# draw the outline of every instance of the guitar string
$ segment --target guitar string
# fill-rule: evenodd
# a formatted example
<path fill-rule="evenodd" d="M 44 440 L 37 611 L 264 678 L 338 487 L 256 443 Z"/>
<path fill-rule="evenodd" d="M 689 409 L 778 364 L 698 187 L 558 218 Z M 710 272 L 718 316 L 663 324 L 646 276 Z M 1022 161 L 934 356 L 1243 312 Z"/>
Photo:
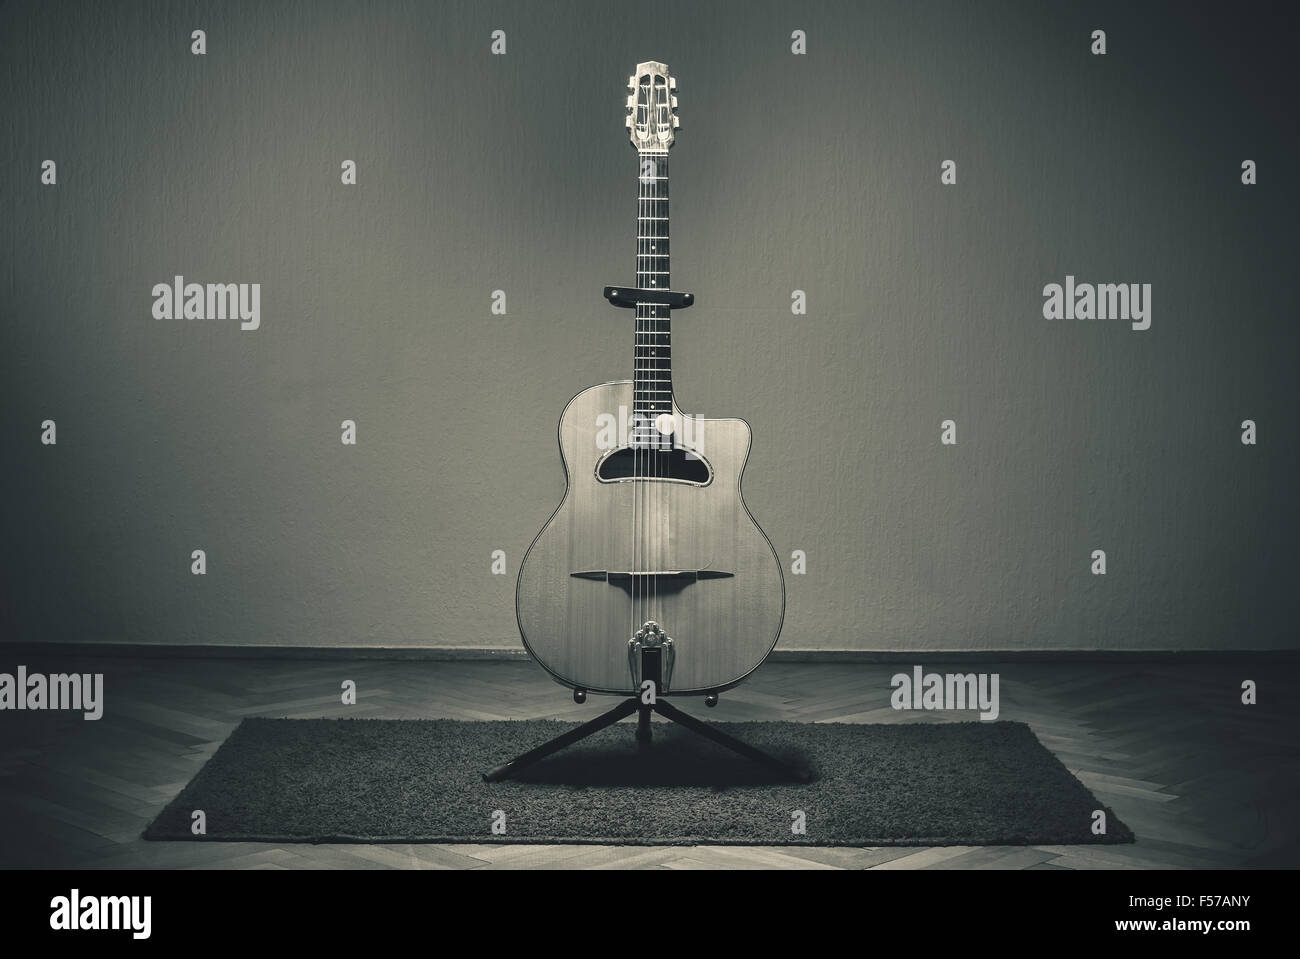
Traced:
<path fill-rule="evenodd" d="M 652 352 L 656 359 L 653 365 L 655 384 L 651 394 L 654 398 L 652 414 L 656 421 L 650 434 L 655 444 L 652 450 L 652 478 L 654 482 L 649 491 L 655 506 L 652 529 L 654 540 L 654 551 L 652 573 L 649 585 L 651 596 L 650 618 L 660 623 L 662 617 L 658 605 L 659 571 L 663 569 L 662 542 L 662 513 L 659 502 L 662 484 L 658 483 L 661 462 L 660 435 L 657 422 L 660 403 L 660 386 L 662 363 L 660 336 L 662 306 L 656 303 L 652 309 L 654 317 L 652 340 Z M 658 236 L 660 231 L 659 224 L 665 221 L 653 218 L 659 216 L 657 200 L 659 193 L 659 182 L 661 156 L 656 154 L 649 169 L 652 178 L 649 183 L 649 192 L 656 202 L 650 203 L 652 222 L 656 225 L 652 235 Z M 657 281 L 658 274 L 651 271 L 652 285 Z M 656 117 L 659 111 L 656 103 Z"/>
<path fill-rule="evenodd" d="M 668 307 L 655 304 L 652 308 L 653 317 L 652 353 L 656 359 L 653 368 L 655 383 L 651 395 L 655 398 L 651 414 L 654 418 L 653 429 L 649 434 L 654 443 L 650 453 L 652 460 L 652 480 L 655 484 L 650 487 L 649 493 L 655 506 L 651 527 L 654 545 L 650 581 L 648 585 L 651 596 L 649 618 L 659 622 L 661 617 L 658 601 L 659 572 L 663 569 L 663 552 L 662 531 L 663 509 L 661 504 L 664 484 L 658 482 L 662 457 L 661 441 L 662 435 L 658 427 L 662 370 L 661 315 Z M 649 182 L 649 192 L 654 199 L 650 206 L 652 219 L 655 229 L 651 234 L 657 237 L 660 231 L 658 225 L 667 221 L 660 219 L 659 200 L 663 157 L 656 154 L 648 171 L 652 178 Z M 660 273 L 650 272 L 651 277 L 659 278 Z M 656 260 L 647 265 L 653 270 Z"/>
<path fill-rule="evenodd" d="M 643 424 L 646 476 L 643 482 L 646 508 L 643 518 L 647 528 L 646 545 L 646 574 L 644 578 L 642 623 L 658 619 L 657 592 L 659 561 L 658 539 L 659 521 L 655 482 L 658 476 L 657 428 L 656 424 L 659 369 L 658 334 L 660 306 L 652 302 L 646 304 L 644 374 L 647 385 L 642 401 L 648 421 Z M 659 234 L 655 200 L 657 195 L 658 156 L 650 153 L 642 163 L 645 225 L 649 228 L 642 235 L 657 238 Z M 647 250 L 645 269 L 639 280 L 642 288 L 654 285 L 654 280 L 645 281 L 654 275 Z M 656 88 L 652 77 L 648 93 L 651 119 L 657 114 L 654 99 Z M 657 239 L 648 240 L 651 250 L 657 250 Z"/>
<path fill-rule="evenodd" d="M 638 388 L 644 377 L 638 367 L 642 365 L 643 341 L 642 335 L 644 311 L 642 302 L 638 302 L 635 307 L 637 332 L 634 362 L 633 394 L 634 502 L 641 505 L 639 527 L 640 537 L 637 550 L 637 559 L 632 580 L 634 601 L 633 618 L 633 637 L 639 629 L 644 615 L 643 585 L 642 578 L 634 573 L 645 568 L 642 562 L 642 551 L 646 549 L 645 534 L 646 504 L 644 500 L 644 484 L 641 477 L 645 465 L 641 448 L 642 427 L 639 414 L 640 404 Z M 641 287 L 643 281 L 642 268 L 647 240 L 641 238 L 647 235 L 644 229 L 646 223 L 645 182 L 643 176 L 645 159 L 644 154 L 638 154 L 638 175 L 639 179 L 637 232 L 638 236 L 637 287 Z M 648 88 L 644 96 L 649 95 Z"/>
<path fill-rule="evenodd" d="M 638 570 L 644 572 L 649 570 L 648 513 L 649 504 L 645 484 L 648 452 L 642 449 L 645 434 L 640 412 L 644 402 L 638 390 L 640 383 L 646 379 L 643 370 L 634 370 L 633 408 L 636 413 L 634 420 L 634 468 L 635 498 L 640 502 L 640 544 L 638 554 Z M 644 282 L 643 261 L 650 240 L 640 238 L 649 236 L 646 206 L 645 153 L 638 157 L 638 175 L 640 179 L 638 194 L 638 247 L 641 254 L 637 263 L 637 285 L 640 289 Z M 645 621 L 647 600 L 645 576 L 633 576 L 633 590 L 640 608 L 634 611 L 633 622 L 634 635 Z M 646 366 L 643 332 L 647 325 L 644 320 L 649 308 L 639 301 L 636 307 L 637 317 L 637 366 Z M 647 85 L 645 92 L 647 103 L 647 121 L 649 121 L 649 98 L 652 87 Z"/>
<path fill-rule="evenodd" d="M 661 550 L 672 551 L 671 531 L 671 498 L 672 484 L 663 481 L 661 490 L 663 526 L 661 534 Z M 670 432 L 663 434 L 670 441 L 663 453 L 665 466 L 670 467 L 672 460 L 672 444 L 676 441 L 674 401 L 670 372 L 662 378 L 668 383 L 666 412 L 669 417 Z M 671 325 L 671 306 L 665 305 L 664 310 L 664 333 L 658 338 L 667 354 L 662 365 L 669 371 L 672 365 Z M 664 226 L 669 224 L 669 186 L 668 157 L 666 152 L 662 158 L 661 179 L 655 182 L 662 185 Z M 671 289 L 671 256 L 666 256 L 664 260 L 665 269 L 664 280 L 666 288 Z M 664 93 L 667 107 L 672 103 L 666 83 Z M 671 119 L 671 109 L 665 109 L 665 115 Z M 671 239 L 668 244 L 670 255 Z M 667 657 L 666 650 L 661 656 Z M 666 471 L 665 479 L 669 478 Z"/>
<path fill-rule="evenodd" d="M 657 473 L 657 457 L 654 445 L 656 435 L 654 422 L 658 364 L 650 361 L 657 356 L 658 306 L 650 302 L 642 305 L 640 379 L 647 384 L 637 396 L 643 417 L 638 421 L 641 456 L 638 484 L 643 505 L 642 513 L 644 562 L 640 588 L 641 611 L 635 618 L 638 629 L 656 616 L 654 604 L 657 582 L 655 575 L 657 556 L 655 537 L 657 528 L 654 479 Z M 642 259 L 638 264 L 638 286 L 643 289 L 649 286 L 651 251 L 657 250 L 657 222 L 654 212 L 656 157 L 648 153 L 641 157 L 640 220 L 637 233 L 643 237 Z M 654 85 L 652 79 L 646 90 L 648 120 L 654 117 Z"/>
<path fill-rule="evenodd" d="M 640 415 L 640 408 L 643 402 L 636 390 L 638 380 L 645 381 L 644 371 L 634 371 L 634 407 L 639 411 L 636 423 L 637 453 L 637 477 L 636 481 L 637 497 L 641 500 L 642 552 L 648 554 L 648 526 L 647 522 L 648 504 L 643 476 L 646 466 L 646 453 L 642 448 L 644 430 Z M 634 577 L 641 608 L 634 617 L 634 628 L 639 629 L 645 619 L 645 577 Z M 645 182 L 642 178 L 640 189 L 638 232 L 639 236 L 649 236 L 644 231 L 648 224 L 646 219 Z M 644 338 L 641 332 L 646 325 L 643 319 L 638 321 L 638 341 L 642 348 L 637 352 L 644 354 Z M 638 260 L 638 288 L 643 281 L 642 260 Z M 637 306 L 638 316 L 645 317 L 646 307 L 639 302 Z M 645 160 L 642 156 L 639 174 L 643 174 Z M 648 561 L 639 565 L 642 570 L 648 569 Z M 638 240 L 642 244 L 649 244 L 650 240 Z M 646 365 L 643 357 L 639 365 Z M 645 95 L 649 97 L 649 86 Z M 647 560 L 649 555 L 639 558 Z"/>
<path fill-rule="evenodd" d="M 636 348 L 634 352 L 634 369 L 632 403 L 633 485 L 633 508 L 635 524 L 633 574 L 631 578 L 633 608 L 632 613 L 632 636 L 635 637 L 638 627 L 637 609 L 639 600 L 640 578 L 637 574 L 640 568 L 640 523 L 638 507 L 641 499 L 639 428 L 637 393 L 640 375 L 636 368 L 640 364 L 641 324 L 642 307 L 639 302 L 635 305 Z M 641 237 L 644 223 L 644 189 L 639 183 L 638 196 L 638 214 L 637 229 L 638 237 L 637 282 L 639 286 L 644 241 Z M 638 155 L 638 168 L 643 160 Z"/>
<path fill-rule="evenodd" d="M 650 483 L 646 490 L 651 504 L 650 518 L 651 552 L 649 560 L 650 574 L 647 580 L 648 607 L 646 619 L 656 621 L 660 618 L 657 606 L 658 592 L 658 573 L 661 568 L 659 533 L 661 528 L 658 504 L 658 479 L 660 459 L 658 445 L 659 434 L 655 420 L 658 414 L 660 357 L 659 348 L 660 305 L 654 302 L 650 307 L 651 318 L 650 353 L 655 359 L 649 371 L 654 373 L 649 414 L 652 420 L 647 435 L 652 443 L 648 451 L 650 458 Z M 654 154 L 648 168 L 647 194 L 651 198 L 647 205 L 649 221 L 654 227 L 649 234 L 658 238 L 660 220 L 656 219 L 658 186 L 659 156 Z M 651 286 L 655 282 L 651 264 L 647 262 L 647 275 L 652 277 Z M 656 103 L 655 114 L 659 111 Z M 657 90 L 652 81 L 652 89 Z"/>
<path fill-rule="evenodd" d="M 640 424 L 644 444 L 642 464 L 645 474 L 641 482 L 644 507 L 643 511 L 645 560 L 642 590 L 642 609 L 637 618 L 639 627 L 654 617 L 651 607 L 651 589 L 653 582 L 654 560 L 653 537 L 654 533 L 652 487 L 649 482 L 653 475 L 654 460 L 652 447 L 648 444 L 652 436 L 644 421 Z M 649 198 L 652 194 L 654 161 L 652 156 L 647 156 L 642 163 L 643 184 L 641 189 L 643 222 L 648 227 L 643 235 L 651 237 L 657 235 L 651 218 Z M 650 382 L 650 371 L 649 355 L 653 354 L 653 348 L 644 349 L 649 343 L 653 317 L 656 311 L 652 303 L 644 306 L 646 320 L 643 324 L 643 381 Z M 653 123 L 654 79 L 652 75 L 647 86 L 647 116 L 648 130 Z M 653 415 L 649 392 L 644 392 L 641 401 L 645 415 Z M 645 288 L 645 271 L 638 278 L 638 287 Z M 647 240 L 651 248 L 655 247 L 654 240 Z"/>
<path fill-rule="evenodd" d="M 666 516 L 665 490 L 668 484 L 660 481 L 656 487 L 656 497 L 661 503 L 656 519 L 655 528 L 657 540 L 655 572 L 664 570 L 664 552 L 663 523 Z M 656 391 L 663 388 L 659 385 L 664 378 L 661 374 L 664 364 L 660 314 L 668 315 L 669 306 L 655 307 L 656 318 L 654 339 L 657 361 L 655 365 Z M 666 155 L 657 157 L 653 172 L 655 179 L 650 182 L 657 201 L 661 194 L 660 185 L 666 182 L 659 177 L 666 177 Z M 656 479 L 663 464 L 662 433 L 656 424 L 654 435 L 656 443 L 655 454 Z M 653 581 L 654 599 L 654 618 L 663 626 L 658 594 L 659 578 L 656 574 Z M 667 213 L 659 210 L 660 203 L 656 202 L 654 215 L 666 217 L 651 222 L 667 224 Z M 657 408 L 662 394 L 655 392 Z M 666 285 L 668 278 L 666 272 L 663 279 Z M 666 83 L 662 94 L 666 96 Z M 651 276 L 660 277 L 657 272 Z M 671 260 L 666 260 L 665 265 L 669 264 Z"/>

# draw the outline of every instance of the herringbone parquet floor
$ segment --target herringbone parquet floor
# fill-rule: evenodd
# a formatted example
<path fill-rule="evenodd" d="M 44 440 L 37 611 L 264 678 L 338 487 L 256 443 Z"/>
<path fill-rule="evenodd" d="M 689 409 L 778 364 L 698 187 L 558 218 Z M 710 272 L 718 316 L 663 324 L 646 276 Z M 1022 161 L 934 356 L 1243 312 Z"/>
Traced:
<path fill-rule="evenodd" d="M 1300 667 L 1281 664 L 965 664 L 950 671 L 997 671 L 1001 677 L 1001 719 L 1026 721 L 1047 747 L 1138 834 L 1134 845 L 844 848 L 465 845 L 309 845 L 242 843 L 144 842 L 139 834 L 245 716 L 515 719 L 531 718 L 590 719 L 613 702 L 596 696 L 580 707 L 530 662 L 478 662 L 79 658 L 75 662 L 32 656 L 25 661 L 30 672 L 104 672 L 106 711 L 96 723 L 65 713 L 0 713 L 0 866 L 220 868 L 638 868 L 1113 869 L 1300 866 L 1300 750 L 1296 736 L 1300 711 L 1291 695 Z M 968 721 L 972 713 L 897 712 L 888 707 L 889 678 L 903 666 L 769 663 L 707 713 L 696 699 L 683 704 L 703 718 L 721 721 L 778 720 L 878 723 Z M 1259 682 L 1259 705 L 1243 706 L 1239 692 L 1243 678 Z M 357 681 L 358 705 L 342 706 L 339 687 L 346 678 Z M 926 663 L 926 670 L 947 671 L 942 663 Z"/>

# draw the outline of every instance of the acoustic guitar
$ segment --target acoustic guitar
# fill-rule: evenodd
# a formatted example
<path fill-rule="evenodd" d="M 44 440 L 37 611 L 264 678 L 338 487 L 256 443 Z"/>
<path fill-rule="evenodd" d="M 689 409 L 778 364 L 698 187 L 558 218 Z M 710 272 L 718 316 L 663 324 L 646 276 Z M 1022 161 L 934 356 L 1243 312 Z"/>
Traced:
<path fill-rule="evenodd" d="M 640 686 L 641 649 L 659 648 L 660 693 L 711 695 L 740 683 L 766 659 L 777 641 L 784 614 L 784 581 L 776 553 L 744 504 L 740 486 L 752 438 L 749 425 L 739 418 L 704 418 L 682 412 L 673 395 L 670 313 L 691 305 L 693 296 L 671 291 L 668 158 L 678 127 L 676 85 L 665 64 L 645 61 L 629 81 L 627 128 L 638 155 L 636 287 L 608 287 L 604 292 L 612 304 L 635 310 L 633 377 L 590 387 L 573 396 L 561 414 L 557 433 L 567 486 L 560 504 L 530 546 L 519 569 L 516 597 L 517 619 L 525 647 L 552 677 L 581 696 L 586 692 L 634 695 Z"/>

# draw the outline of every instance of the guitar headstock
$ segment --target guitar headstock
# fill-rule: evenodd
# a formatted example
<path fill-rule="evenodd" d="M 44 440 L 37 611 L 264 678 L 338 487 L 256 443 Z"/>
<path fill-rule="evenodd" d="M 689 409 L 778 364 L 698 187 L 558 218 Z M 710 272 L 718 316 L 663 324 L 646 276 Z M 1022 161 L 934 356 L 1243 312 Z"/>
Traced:
<path fill-rule="evenodd" d="M 637 65 L 635 74 L 629 78 L 628 87 L 631 92 L 627 99 L 628 115 L 624 124 L 629 128 L 631 144 L 641 153 L 667 153 L 674 141 L 680 122 L 677 114 L 676 79 L 670 76 L 666 64 L 649 60 Z"/>

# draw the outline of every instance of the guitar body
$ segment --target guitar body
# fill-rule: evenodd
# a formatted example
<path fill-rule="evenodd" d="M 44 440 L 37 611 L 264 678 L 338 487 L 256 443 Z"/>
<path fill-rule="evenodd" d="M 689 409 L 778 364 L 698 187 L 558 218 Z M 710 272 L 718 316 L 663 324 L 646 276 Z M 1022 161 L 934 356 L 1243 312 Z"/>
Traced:
<path fill-rule="evenodd" d="M 629 661 L 629 641 L 647 621 L 655 621 L 672 640 L 674 664 L 667 691 L 675 695 L 716 693 L 740 682 L 763 662 L 777 641 L 784 613 L 784 586 L 781 566 L 772 546 L 743 503 L 740 485 L 750 446 L 750 428 L 742 419 L 691 419 L 695 428 L 676 440 L 677 451 L 639 453 L 601 440 L 600 418 L 633 407 L 632 381 L 596 385 L 575 395 L 559 420 L 559 444 L 567 481 L 564 498 L 525 554 L 519 573 L 515 606 L 526 649 L 560 684 L 593 692 L 629 695 L 638 692 Z M 641 475 L 630 475 L 618 462 L 632 463 L 639 456 Z"/>

